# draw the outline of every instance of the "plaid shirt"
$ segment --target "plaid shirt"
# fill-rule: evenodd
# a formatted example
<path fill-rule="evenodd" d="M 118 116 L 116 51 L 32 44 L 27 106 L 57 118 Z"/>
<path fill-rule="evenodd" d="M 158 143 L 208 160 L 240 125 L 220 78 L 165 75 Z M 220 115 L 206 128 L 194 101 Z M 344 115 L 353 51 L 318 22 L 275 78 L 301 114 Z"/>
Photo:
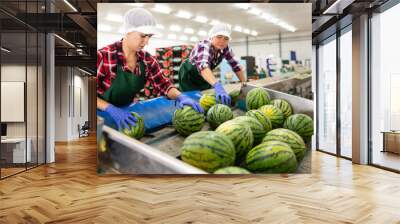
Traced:
<path fill-rule="evenodd" d="M 232 50 L 229 46 L 222 50 L 218 50 L 211 45 L 211 42 L 207 40 L 203 40 L 196 45 L 191 52 L 189 57 L 190 63 L 197 67 L 198 71 L 202 71 L 204 69 L 208 67 L 212 70 L 219 65 L 224 57 L 231 66 L 233 71 L 236 72 L 240 71 L 241 69 L 239 62 L 235 58 Z"/>
<path fill-rule="evenodd" d="M 159 65 L 155 58 L 145 51 L 137 51 L 137 65 L 132 75 L 136 74 L 145 76 L 145 88 L 134 96 L 133 102 L 150 98 L 157 97 L 161 95 L 166 95 L 171 88 L 175 88 L 169 79 L 163 75 Z M 124 71 L 131 72 L 128 68 L 125 57 L 122 50 L 122 41 L 120 40 L 97 51 L 97 94 L 102 95 L 111 86 L 112 82 L 116 77 L 118 56 L 123 65 L 122 68 Z M 139 62 L 144 62 L 145 74 L 141 74 L 140 69 Z"/>

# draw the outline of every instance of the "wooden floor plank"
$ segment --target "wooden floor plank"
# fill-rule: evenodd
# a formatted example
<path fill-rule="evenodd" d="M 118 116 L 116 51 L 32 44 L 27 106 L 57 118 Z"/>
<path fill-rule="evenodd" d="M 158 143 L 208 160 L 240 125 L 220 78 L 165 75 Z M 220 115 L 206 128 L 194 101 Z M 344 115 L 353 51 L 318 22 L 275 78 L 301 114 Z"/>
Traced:
<path fill-rule="evenodd" d="M 78 141 L 56 145 L 56 163 L 42 166 L 0 181 L 0 223 L 211 223 L 395 223 L 400 224 L 400 175 L 373 167 L 352 164 L 350 161 L 341 159 L 319 152 L 312 152 L 312 174 L 253 176 L 215 178 L 205 177 L 153 177 L 139 176 L 97 176 L 96 171 L 96 138 L 92 136 Z"/>

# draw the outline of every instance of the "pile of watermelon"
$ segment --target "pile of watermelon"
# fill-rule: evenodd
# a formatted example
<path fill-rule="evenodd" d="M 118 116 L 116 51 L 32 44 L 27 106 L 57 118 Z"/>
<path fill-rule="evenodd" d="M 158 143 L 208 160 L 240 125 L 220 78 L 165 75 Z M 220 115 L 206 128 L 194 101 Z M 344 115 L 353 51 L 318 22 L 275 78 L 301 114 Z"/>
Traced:
<path fill-rule="evenodd" d="M 306 114 L 294 114 L 292 107 L 289 102 L 283 99 L 272 99 L 266 90 L 262 88 L 253 88 L 246 96 L 247 113 L 243 116 L 234 117 L 231 108 L 225 105 L 217 104 L 214 94 L 204 94 L 200 100 L 200 104 L 206 112 L 202 114 L 196 112 L 189 107 L 176 111 L 173 120 L 176 129 L 182 136 L 188 136 L 185 140 L 181 149 L 181 159 L 191 165 L 210 173 L 219 174 L 273 173 L 292 173 L 296 171 L 307 151 L 306 143 L 309 143 L 313 134 L 313 119 Z M 206 121 L 210 124 L 210 130 L 202 130 L 203 126 Z M 237 92 L 233 93 L 238 96 Z"/>

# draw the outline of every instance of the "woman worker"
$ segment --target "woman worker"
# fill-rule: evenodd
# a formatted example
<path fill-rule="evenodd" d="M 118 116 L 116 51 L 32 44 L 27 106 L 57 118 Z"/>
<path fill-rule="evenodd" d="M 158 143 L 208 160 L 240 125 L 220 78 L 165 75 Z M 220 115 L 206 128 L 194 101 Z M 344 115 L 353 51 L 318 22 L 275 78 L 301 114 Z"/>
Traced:
<path fill-rule="evenodd" d="M 230 27 L 226 24 L 219 23 L 213 26 L 210 30 L 208 36 L 209 36 L 209 40 L 200 41 L 192 50 L 189 57 L 181 66 L 179 72 L 179 85 L 181 91 L 204 90 L 213 87 L 216 94 L 216 101 L 225 104 L 230 105 L 231 101 L 230 97 L 224 89 L 221 83 L 217 81 L 212 72 L 212 70 L 218 66 L 224 58 L 226 59 L 239 79 L 242 85 L 245 83 L 243 71 L 239 63 L 235 58 L 232 50 L 228 44 L 230 39 L 231 31 Z"/>
<path fill-rule="evenodd" d="M 157 32 L 155 28 L 156 23 L 154 18 L 151 13 L 144 9 L 138 8 L 127 11 L 124 17 L 124 27 L 125 35 L 121 40 L 100 49 L 97 53 L 97 108 L 105 112 L 112 118 L 116 125 L 117 129 L 126 128 L 130 125 L 134 126 L 136 122 L 135 118 L 130 112 L 120 108 L 138 100 L 144 88 L 146 83 L 153 87 L 152 96 L 165 95 L 170 99 L 176 99 L 179 109 L 186 105 L 190 106 L 200 113 L 204 112 L 200 105 L 189 97 L 182 95 L 180 91 L 176 89 L 169 79 L 163 76 L 159 65 L 155 58 L 143 49 L 148 43 L 151 36 Z"/>

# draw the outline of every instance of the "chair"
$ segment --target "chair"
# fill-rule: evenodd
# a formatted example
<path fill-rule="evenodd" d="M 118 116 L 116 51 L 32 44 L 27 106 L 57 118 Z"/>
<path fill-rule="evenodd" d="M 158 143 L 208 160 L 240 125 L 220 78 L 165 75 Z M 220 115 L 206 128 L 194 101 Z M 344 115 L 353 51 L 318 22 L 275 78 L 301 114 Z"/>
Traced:
<path fill-rule="evenodd" d="M 87 137 L 89 134 L 90 125 L 89 121 L 85 121 L 85 122 L 81 127 L 78 123 L 78 128 L 79 138 L 83 137 Z"/>

